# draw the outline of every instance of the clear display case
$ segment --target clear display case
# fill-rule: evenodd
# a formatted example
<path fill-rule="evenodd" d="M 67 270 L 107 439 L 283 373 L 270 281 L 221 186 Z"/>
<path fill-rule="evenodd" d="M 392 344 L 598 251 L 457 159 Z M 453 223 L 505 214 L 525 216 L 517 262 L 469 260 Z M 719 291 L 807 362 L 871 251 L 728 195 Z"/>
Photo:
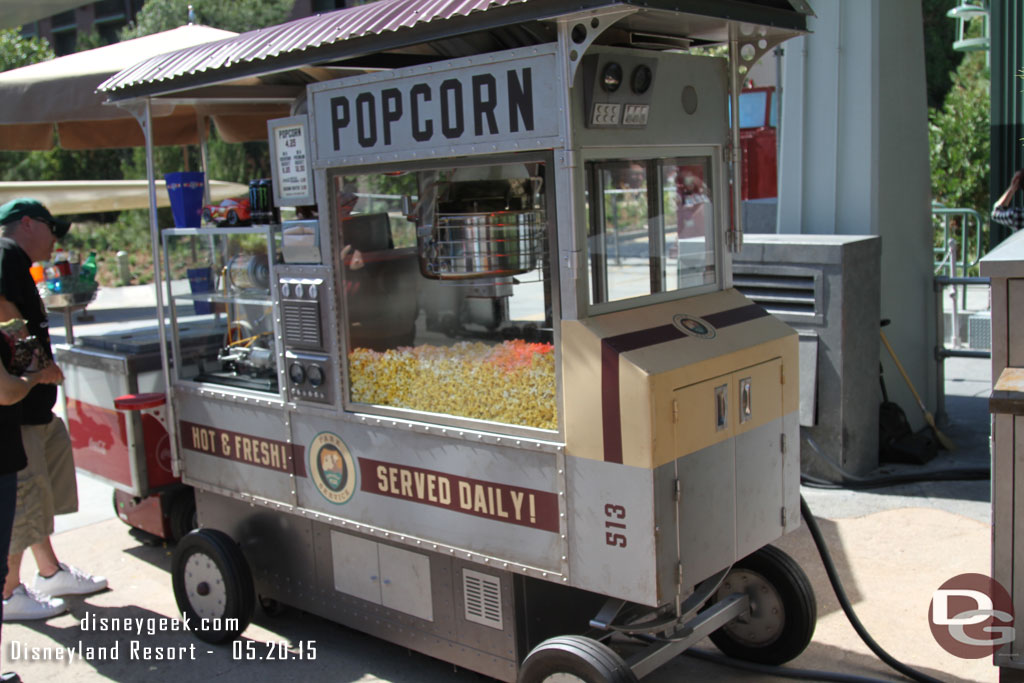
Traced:
<path fill-rule="evenodd" d="M 591 305 L 596 313 L 610 308 L 609 303 L 629 301 L 629 305 L 646 305 L 656 298 L 660 300 L 707 291 L 716 285 L 718 276 L 716 235 L 716 198 L 715 175 L 710 155 L 675 158 L 595 160 L 586 162 L 588 227 L 587 258 Z"/>
<path fill-rule="evenodd" d="M 518 158 L 513 161 L 375 174 L 335 174 L 331 181 L 335 234 L 339 236 L 342 292 L 347 319 L 348 401 L 358 411 L 373 406 L 543 430 L 558 430 L 557 388 L 553 320 L 553 281 L 548 242 L 550 238 L 545 162 Z"/>
<path fill-rule="evenodd" d="M 177 380 L 222 386 L 274 395 L 279 395 L 279 348 L 271 289 L 273 265 L 280 260 L 279 232 L 278 226 L 264 225 L 249 227 L 192 229 L 179 228 L 163 230 L 165 284 L 171 319 L 171 339 L 178 362 L 175 368 Z M 187 331 L 203 328 L 219 343 L 183 350 L 180 341 Z M 180 273 L 182 262 L 195 265 L 184 269 L 187 279 Z"/>

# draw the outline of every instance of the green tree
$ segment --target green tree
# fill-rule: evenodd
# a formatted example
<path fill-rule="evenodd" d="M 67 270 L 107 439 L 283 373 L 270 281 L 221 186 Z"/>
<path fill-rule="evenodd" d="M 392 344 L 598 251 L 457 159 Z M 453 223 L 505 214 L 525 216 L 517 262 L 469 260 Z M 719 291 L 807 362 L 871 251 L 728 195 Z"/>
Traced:
<path fill-rule="evenodd" d="M 192 6 L 197 23 L 235 32 L 244 32 L 281 23 L 287 20 L 294 4 L 294 0 L 234 0 L 228 3 L 221 0 L 148 0 L 135 18 L 135 23 L 122 30 L 120 39 L 125 40 L 175 28 L 188 22 L 188 6 Z"/>
<path fill-rule="evenodd" d="M 952 77 L 952 86 L 941 108 L 929 110 L 929 119 L 931 179 L 933 201 L 951 208 L 971 208 L 985 218 L 989 211 L 990 136 L 990 79 L 984 53 L 971 53 L 966 56 Z M 980 235 L 981 245 L 975 243 L 980 237 L 972 233 L 964 236 L 962 227 L 957 219 L 949 219 L 950 236 L 970 253 L 986 253 L 989 237 L 986 230 Z M 940 223 L 936 221 L 934 245 L 942 248 L 943 230 Z"/>
<path fill-rule="evenodd" d="M 102 47 L 110 43 L 94 28 L 88 32 L 80 33 L 76 36 L 75 52 L 80 52 L 97 48 Z"/>
<path fill-rule="evenodd" d="M 54 53 L 49 44 L 45 40 L 33 37 L 29 38 L 23 37 L 17 29 L 2 29 L 0 33 L 0 72 L 24 66 L 54 58 Z"/>
<path fill-rule="evenodd" d="M 940 108 L 952 84 L 952 74 L 963 59 L 963 53 L 953 50 L 952 45 L 955 38 L 956 22 L 947 16 L 947 12 L 955 6 L 956 0 L 922 0 L 922 9 L 925 53 L 926 83 L 928 106 L 932 108 Z"/>
<path fill-rule="evenodd" d="M 984 214 L 988 214 L 989 204 L 988 184 L 990 157 L 990 117 L 989 70 L 986 65 L 984 53 L 973 53 L 966 56 L 952 77 L 952 86 L 941 108 L 931 110 L 929 118 L 930 156 L 933 200 L 949 207 L 972 208 Z"/>
<path fill-rule="evenodd" d="M 189 4 L 193 9 L 198 23 L 236 32 L 244 32 L 285 22 L 290 14 L 295 0 L 237 0 L 229 3 L 218 0 L 147 0 L 135 21 L 121 32 L 121 39 L 125 40 L 175 28 L 187 22 Z M 266 142 L 235 144 L 223 143 L 214 130 L 208 141 L 208 173 L 211 178 L 243 183 L 254 177 L 265 177 L 269 175 L 269 150 Z M 197 150 L 183 150 L 176 148 L 155 149 L 154 157 L 155 167 L 162 173 L 184 170 L 186 153 L 190 170 L 199 168 Z M 145 178 L 145 158 L 143 150 L 135 150 L 124 169 L 125 177 Z"/>

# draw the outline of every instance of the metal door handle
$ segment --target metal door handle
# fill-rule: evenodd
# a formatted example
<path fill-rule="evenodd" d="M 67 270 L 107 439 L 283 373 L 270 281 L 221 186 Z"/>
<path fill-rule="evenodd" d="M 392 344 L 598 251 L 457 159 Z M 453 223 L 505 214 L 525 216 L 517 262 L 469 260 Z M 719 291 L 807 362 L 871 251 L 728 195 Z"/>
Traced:
<path fill-rule="evenodd" d="M 752 401 L 751 378 L 745 378 L 740 381 L 740 422 L 744 423 L 748 421 L 752 418 Z"/>
<path fill-rule="evenodd" d="M 721 431 L 727 427 L 728 417 L 728 401 L 727 399 L 728 385 L 722 385 L 715 388 L 715 405 L 716 421 L 715 423 L 716 431 Z"/>

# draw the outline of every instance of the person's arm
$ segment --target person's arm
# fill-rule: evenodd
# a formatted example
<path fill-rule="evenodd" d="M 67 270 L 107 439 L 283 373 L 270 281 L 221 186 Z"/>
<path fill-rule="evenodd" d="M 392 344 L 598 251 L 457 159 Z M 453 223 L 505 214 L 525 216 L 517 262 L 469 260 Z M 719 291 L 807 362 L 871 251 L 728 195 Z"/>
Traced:
<path fill-rule="evenodd" d="M 1004 207 L 1010 203 L 1014 194 L 1019 190 L 1024 179 L 1024 168 L 1016 172 L 1011 180 L 1010 184 L 994 205 L 993 209 L 999 209 Z"/>
<path fill-rule="evenodd" d="M 13 319 L 23 317 L 16 306 L 2 295 L 0 295 L 0 322 L 4 322 Z"/>
<path fill-rule="evenodd" d="M 1016 231 L 1024 228 L 1024 208 L 1017 206 L 1008 206 L 1024 181 L 1024 168 L 1015 173 L 1009 185 L 993 206 L 990 218 L 994 221 L 1005 225 Z"/>
<path fill-rule="evenodd" d="M 22 377 L 12 375 L 0 364 L 0 405 L 11 405 L 22 400 L 37 383 L 58 384 L 63 378 L 61 372 L 56 365 L 51 365 L 41 370 Z"/>

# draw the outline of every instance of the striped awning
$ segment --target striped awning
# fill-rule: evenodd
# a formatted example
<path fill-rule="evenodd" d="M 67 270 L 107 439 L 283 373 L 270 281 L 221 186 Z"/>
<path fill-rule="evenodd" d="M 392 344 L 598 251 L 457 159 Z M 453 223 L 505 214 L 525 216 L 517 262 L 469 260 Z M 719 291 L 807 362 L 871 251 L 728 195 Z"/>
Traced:
<path fill-rule="evenodd" d="M 657 34 L 669 31 L 694 40 L 708 42 L 723 40 L 728 21 L 742 21 L 769 27 L 772 31 L 788 35 L 806 31 L 806 15 L 812 11 L 804 0 L 379 0 L 362 5 L 312 16 L 148 59 L 111 77 L 97 88 L 112 101 L 175 93 L 257 77 L 262 79 L 312 66 L 379 69 L 550 42 L 557 36 L 551 21 L 559 17 L 608 8 L 637 8 L 637 12 L 619 24 L 623 28 Z M 670 13 L 674 21 L 664 21 Z"/>

